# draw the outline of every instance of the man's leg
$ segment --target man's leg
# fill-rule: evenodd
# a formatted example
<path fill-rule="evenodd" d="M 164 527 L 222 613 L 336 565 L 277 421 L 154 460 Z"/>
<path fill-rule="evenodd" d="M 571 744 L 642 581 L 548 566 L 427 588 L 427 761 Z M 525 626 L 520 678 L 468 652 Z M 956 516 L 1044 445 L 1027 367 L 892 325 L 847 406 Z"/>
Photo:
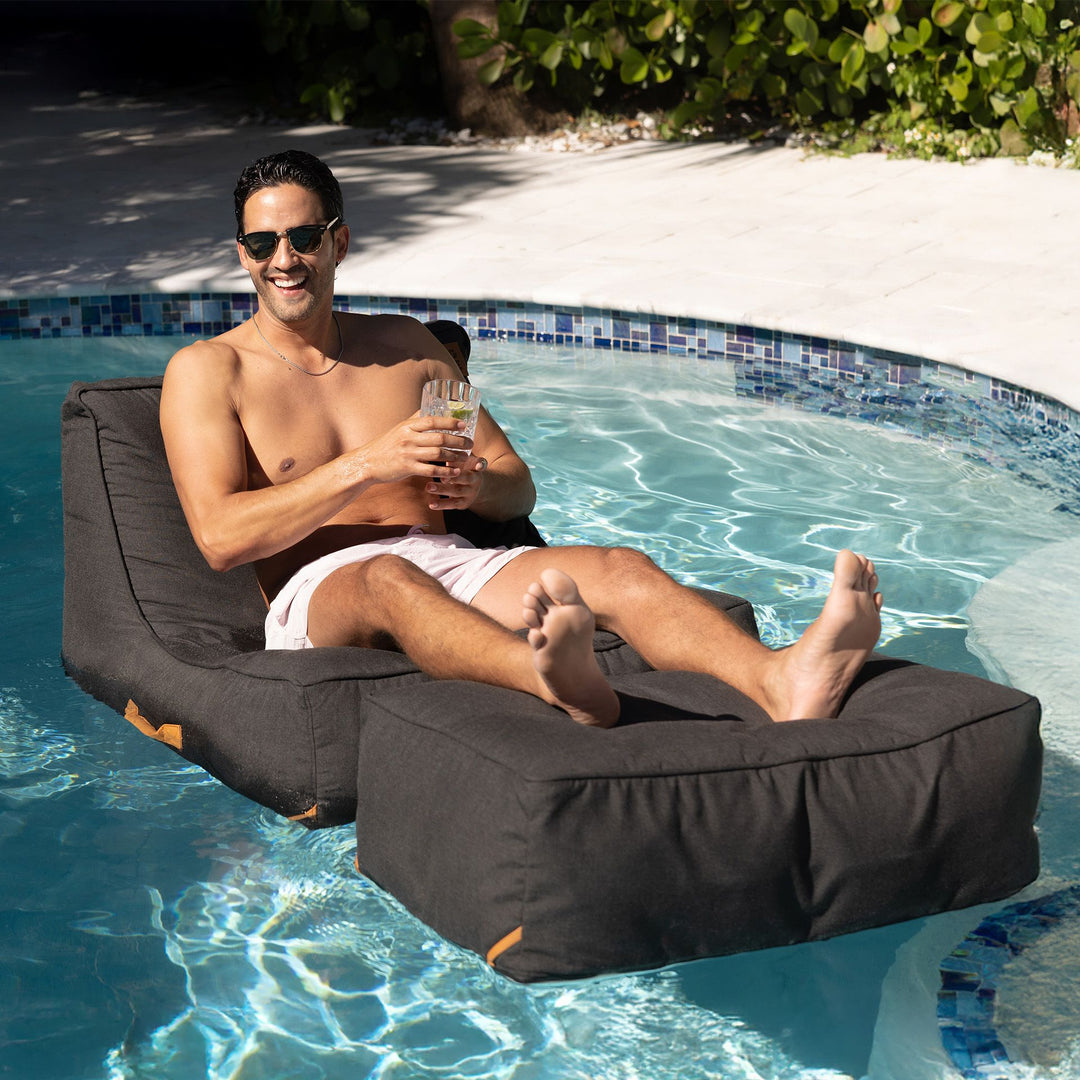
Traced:
<path fill-rule="evenodd" d="M 564 709 L 578 722 L 605 727 L 617 722 L 619 702 L 600 670 L 592 650 L 594 618 L 585 605 L 566 603 L 545 615 L 543 641 L 528 642 L 480 610 L 455 601 L 437 581 L 411 563 L 394 555 L 381 555 L 334 571 L 316 589 L 309 606 L 308 637 L 316 646 L 347 645 L 401 649 L 427 674 L 440 679 L 468 679 L 528 692 Z M 522 627 L 521 596 L 524 586 L 518 591 L 516 627 Z"/>
<path fill-rule="evenodd" d="M 734 686 L 755 700 L 776 720 L 836 716 L 848 688 L 880 636 L 880 595 L 872 562 L 847 550 L 836 556 L 833 586 L 819 617 L 794 646 L 772 651 L 747 634 L 699 594 L 678 584 L 640 552 L 618 548 L 555 548 L 526 552 L 509 563 L 480 590 L 472 604 L 507 626 L 530 625 L 530 641 L 543 641 L 545 624 L 561 608 L 583 606 L 593 611 L 598 625 L 627 640 L 653 668 L 706 672 Z"/>

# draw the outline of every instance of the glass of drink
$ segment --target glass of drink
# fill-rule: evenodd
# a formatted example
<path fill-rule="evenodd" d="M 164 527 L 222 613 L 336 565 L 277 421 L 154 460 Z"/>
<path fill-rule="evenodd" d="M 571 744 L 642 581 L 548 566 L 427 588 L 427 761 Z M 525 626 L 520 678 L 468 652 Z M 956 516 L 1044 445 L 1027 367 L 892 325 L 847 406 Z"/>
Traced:
<path fill-rule="evenodd" d="M 422 415 L 427 416 L 448 417 L 466 422 L 466 430 L 453 433 L 464 435 L 470 439 L 474 438 L 480 407 L 481 392 L 467 382 L 445 379 L 427 381 L 423 389 L 421 408 Z"/>

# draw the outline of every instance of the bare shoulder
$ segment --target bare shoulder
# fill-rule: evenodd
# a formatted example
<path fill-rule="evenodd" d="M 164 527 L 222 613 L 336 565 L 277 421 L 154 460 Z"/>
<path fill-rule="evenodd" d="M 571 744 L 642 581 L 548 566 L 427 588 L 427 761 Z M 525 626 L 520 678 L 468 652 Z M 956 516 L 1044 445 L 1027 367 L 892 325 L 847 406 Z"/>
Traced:
<path fill-rule="evenodd" d="M 367 315 L 352 313 L 339 313 L 342 329 L 347 341 L 362 347 L 368 360 L 384 366 L 421 363 L 427 377 L 461 377 L 453 361 L 443 345 L 422 322 L 410 316 L 393 314 Z"/>
<path fill-rule="evenodd" d="M 240 353 L 230 338 L 230 332 L 213 339 L 197 341 L 179 350 L 170 360 L 165 371 L 162 393 L 162 410 L 167 411 L 173 402 L 183 402 L 183 408 L 190 408 L 194 400 L 215 400 L 221 403 L 233 403 L 241 366 Z"/>
<path fill-rule="evenodd" d="M 339 312 L 338 317 L 343 328 L 363 339 L 373 343 L 377 342 L 402 347 L 430 346 L 431 342 L 435 340 L 425 325 L 417 319 L 407 315 L 391 314 L 368 315 L 364 314 Z"/>

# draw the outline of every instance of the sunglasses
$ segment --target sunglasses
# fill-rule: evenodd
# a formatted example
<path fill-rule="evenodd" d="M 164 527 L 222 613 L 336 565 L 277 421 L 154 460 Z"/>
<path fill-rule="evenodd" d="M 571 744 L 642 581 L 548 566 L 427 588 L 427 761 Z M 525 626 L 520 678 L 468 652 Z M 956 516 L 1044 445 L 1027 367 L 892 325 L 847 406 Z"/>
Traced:
<path fill-rule="evenodd" d="M 338 223 L 341 217 L 336 217 L 326 225 L 307 225 L 292 227 L 280 233 L 261 231 L 237 235 L 239 241 L 254 260 L 263 261 L 270 258 L 275 252 L 278 240 L 286 236 L 293 251 L 299 254 L 313 254 L 321 248 L 324 234 Z"/>

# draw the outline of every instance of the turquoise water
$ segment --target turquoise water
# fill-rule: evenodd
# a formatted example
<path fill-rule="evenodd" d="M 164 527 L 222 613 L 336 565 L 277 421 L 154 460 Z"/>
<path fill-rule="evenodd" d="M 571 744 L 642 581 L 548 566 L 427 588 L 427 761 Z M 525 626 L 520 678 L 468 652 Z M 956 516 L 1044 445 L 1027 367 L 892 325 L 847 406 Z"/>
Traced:
<path fill-rule="evenodd" d="M 66 680 L 59 663 L 62 557 L 58 440 L 60 403 L 71 380 L 159 372 L 178 340 L 132 339 L 110 343 L 5 343 L 0 350 L 0 395 L 4 414 L 3 608 L 19 620 L 0 661 L 0 990 L 0 1072 L 51 1078 L 148 1077 L 613 1078 L 870 1077 L 877 1080 L 952 1076 L 935 1015 L 938 963 L 997 905 L 802 946 L 563 986 L 525 988 L 495 977 L 478 958 L 442 941 L 354 872 L 351 827 L 310 834 L 249 803 L 147 739 Z M 934 391 L 914 437 L 903 433 L 888 401 L 861 407 L 857 419 L 770 406 L 735 392 L 747 379 L 733 365 L 482 342 L 471 364 L 473 379 L 534 470 L 541 498 L 535 521 L 551 540 L 635 544 L 682 580 L 738 592 L 754 600 L 764 637 L 773 645 L 791 640 L 813 618 L 826 592 L 834 549 L 846 545 L 873 554 L 883 582 L 885 651 L 981 675 L 997 663 L 968 649 L 968 606 L 985 582 L 1044 548 L 1080 539 L 1079 473 L 1053 432 L 1020 430 L 1021 445 L 1008 449 L 1009 423 L 995 423 L 987 444 L 985 411 Z M 1062 992 L 1075 969 L 1076 929 L 1065 929 L 1013 963 L 1001 989 L 1003 1026 L 1032 1068 L 1014 1075 L 1064 1077 L 1079 1057 L 1077 995 Z M 1041 822 L 1045 871 L 1031 896 L 1080 880 L 1079 762 L 1050 753 Z M 980 423 L 943 424 L 950 410 Z"/>

